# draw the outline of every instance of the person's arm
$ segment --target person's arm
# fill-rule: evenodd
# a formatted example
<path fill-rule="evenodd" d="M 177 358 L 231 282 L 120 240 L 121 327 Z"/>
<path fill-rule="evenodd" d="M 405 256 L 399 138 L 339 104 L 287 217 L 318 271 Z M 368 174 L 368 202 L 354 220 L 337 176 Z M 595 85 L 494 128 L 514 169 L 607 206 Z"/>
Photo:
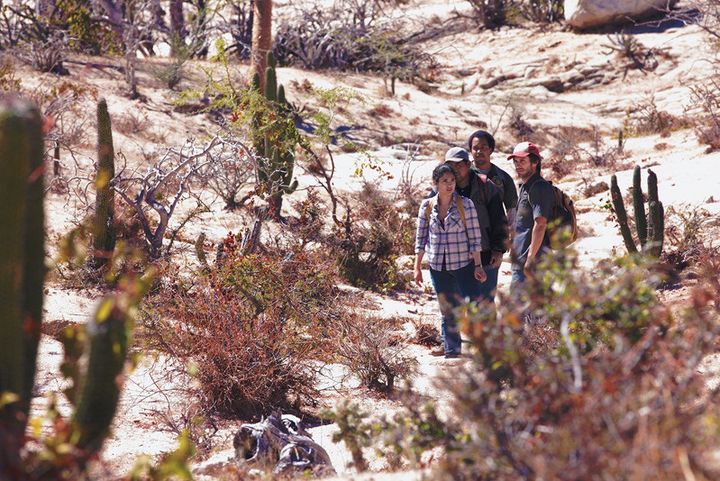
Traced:
<path fill-rule="evenodd" d="M 498 189 L 493 185 L 487 206 L 490 222 L 490 240 L 491 256 L 490 265 L 493 267 L 499 267 L 502 261 L 503 254 L 507 251 L 508 243 L 508 222 L 503 205 L 502 199 Z"/>
<path fill-rule="evenodd" d="M 482 232 L 476 210 L 471 200 L 466 198 L 462 198 L 464 208 L 466 217 L 466 230 L 468 241 L 468 248 L 473 258 L 475 266 L 474 277 L 481 282 L 485 282 L 487 276 L 482 267 L 481 253 L 482 247 Z"/>
<path fill-rule="evenodd" d="M 503 180 L 503 203 L 507 212 L 508 224 L 513 226 L 518 202 L 518 195 L 515 183 L 510 175 L 503 171 L 504 175 L 502 176 Z"/>
<path fill-rule="evenodd" d="M 536 257 L 542 245 L 547 225 L 547 218 L 541 216 L 534 219 L 534 223 L 531 235 L 531 242 L 527 259 L 526 261 L 524 271 L 527 276 L 534 266 Z"/>
<path fill-rule="evenodd" d="M 418 212 L 416 235 L 415 250 L 416 255 L 415 260 L 414 279 L 419 286 L 422 282 L 422 277 L 421 266 L 425 251 L 425 247 L 429 240 L 429 223 L 426 214 L 429 200 L 426 200 L 422 202 Z"/>
<path fill-rule="evenodd" d="M 542 247 L 547 227 L 547 223 L 552 214 L 552 210 L 554 202 L 554 195 L 552 186 L 547 181 L 538 181 L 529 192 L 529 198 L 533 214 L 533 219 L 534 223 L 531 235 L 531 243 L 529 248 L 528 257 L 525 264 L 525 271 L 526 275 L 531 271 L 533 267 L 538 254 Z"/>
<path fill-rule="evenodd" d="M 421 250 L 416 253 L 415 259 L 414 274 L 414 279 L 417 285 L 421 285 L 423 280 L 422 275 L 421 267 L 422 263 L 422 260 L 424 256 L 424 250 Z"/>

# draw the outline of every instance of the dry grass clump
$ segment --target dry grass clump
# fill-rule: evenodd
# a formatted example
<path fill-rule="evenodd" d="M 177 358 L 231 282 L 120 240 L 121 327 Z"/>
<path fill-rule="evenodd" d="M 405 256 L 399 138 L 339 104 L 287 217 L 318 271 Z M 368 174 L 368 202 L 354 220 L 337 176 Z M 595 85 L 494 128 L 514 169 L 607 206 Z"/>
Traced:
<path fill-rule="evenodd" d="M 708 146 L 708 152 L 720 149 L 720 82 L 714 79 L 708 79 L 705 83 L 691 87 L 691 106 L 701 111 L 699 115 L 694 116 L 695 120 L 695 132 L 698 139 L 701 143 Z"/>

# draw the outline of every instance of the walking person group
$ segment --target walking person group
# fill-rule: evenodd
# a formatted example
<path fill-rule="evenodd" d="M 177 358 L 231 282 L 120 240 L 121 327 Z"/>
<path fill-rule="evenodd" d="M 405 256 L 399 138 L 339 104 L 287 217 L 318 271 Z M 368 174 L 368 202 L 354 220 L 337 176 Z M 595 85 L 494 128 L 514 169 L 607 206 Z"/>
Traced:
<path fill-rule="evenodd" d="M 461 337 L 454 313 L 455 308 L 466 299 L 485 303 L 488 308 L 493 308 L 499 269 L 504 255 L 511 247 L 512 269 L 511 290 L 516 293 L 520 291 L 530 271 L 549 246 L 547 223 L 550 218 L 554 200 L 553 187 L 540 176 L 541 158 L 538 147 L 530 142 L 519 143 L 507 160 L 513 161 L 520 183 L 519 195 L 512 177 L 489 160 L 495 146 L 493 135 L 479 129 L 468 138 L 468 150 L 456 146 L 448 150 L 442 163 L 434 169 L 432 176 L 434 194 L 422 202 L 418 214 L 415 249 L 415 282 L 422 284 L 422 262 L 426 257 L 430 267 L 430 278 L 438 299 L 442 318 L 441 329 L 443 344 L 433 354 L 453 358 L 461 355 Z"/>

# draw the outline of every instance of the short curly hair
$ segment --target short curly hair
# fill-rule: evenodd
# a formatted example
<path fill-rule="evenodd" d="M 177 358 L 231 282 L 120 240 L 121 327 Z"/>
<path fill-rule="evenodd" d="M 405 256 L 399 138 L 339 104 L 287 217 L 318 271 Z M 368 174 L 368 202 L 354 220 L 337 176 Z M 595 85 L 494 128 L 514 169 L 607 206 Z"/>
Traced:
<path fill-rule="evenodd" d="M 472 147 L 472 142 L 474 138 L 483 139 L 487 142 L 488 147 L 489 147 L 491 152 L 494 152 L 495 148 L 495 140 L 493 136 L 488 132 L 484 130 L 477 130 L 471 134 L 468 140 L 468 150 L 471 151 Z"/>

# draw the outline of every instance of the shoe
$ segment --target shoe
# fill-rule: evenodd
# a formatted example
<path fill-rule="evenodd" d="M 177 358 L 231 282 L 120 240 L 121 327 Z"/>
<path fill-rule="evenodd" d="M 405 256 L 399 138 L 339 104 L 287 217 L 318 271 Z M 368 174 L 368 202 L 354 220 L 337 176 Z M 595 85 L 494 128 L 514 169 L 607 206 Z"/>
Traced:
<path fill-rule="evenodd" d="M 447 353 L 449 354 L 445 354 L 445 358 L 448 359 L 452 359 L 459 358 L 461 357 L 461 353 Z"/>
<path fill-rule="evenodd" d="M 437 357 L 445 356 L 445 351 L 443 347 L 442 346 L 432 349 L 430 352 L 431 355 Z"/>

